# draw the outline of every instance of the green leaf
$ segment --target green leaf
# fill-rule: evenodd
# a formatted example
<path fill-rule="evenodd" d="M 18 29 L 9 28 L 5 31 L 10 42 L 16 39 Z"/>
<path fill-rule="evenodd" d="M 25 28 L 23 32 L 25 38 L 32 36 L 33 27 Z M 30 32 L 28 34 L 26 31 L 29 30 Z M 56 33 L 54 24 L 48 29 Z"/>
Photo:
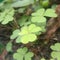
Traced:
<path fill-rule="evenodd" d="M 60 43 L 55 43 L 55 45 L 53 45 L 50 47 L 53 51 L 51 54 L 52 58 L 56 59 L 55 58 L 58 60 L 60 60 Z"/>
<path fill-rule="evenodd" d="M 19 0 L 17 1 L 12 4 L 12 7 L 23 7 L 34 3 L 34 0 Z"/>
<path fill-rule="evenodd" d="M 46 23 L 46 18 L 41 16 L 40 17 L 36 16 L 37 17 L 32 17 L 31 20 L 32 22 L 37 23 Z"/>
<path fill-rule="evenodd" d="M 10 22 L 11 21 L 13 21 L 14 17 L 13 19 L 14 13 L 14 9 L 12 8 L 8 9 L 7 9 L 0 14 L 0 21 L 2 24 L 6 24 Z"/>
<path fill-rule="evenodd" d="M 30 24 L 32 25 L 29 25 L 29 31 L 32 33 L 38 32 L 42 30 L 42 29 L 34 24 Z"/>
<path fill-rule="evenodd" d="M 21 36 L 18 36 L 16 39 L 16 43 L 20 43 L 21 41 Z"/>
<path fill-rule="evenodd" d="M 17 30 L 14 31 L 10 38 L 12 39 L 16 39 L 16 43 L 22 43 L 27 44 L 25 43 L 33 42 L 37 39 L 37 35 L 36 34 L 42 30 L 39 26 L 36 26 L 35 24 L 31 24 L 28 26 L 23 26 L 21 29 L 21 31 L 17 29 Z"/>
<path fill-rule="evenodd" d="M 58 51 L 60 51 L 60 43 L 56 43 L 56 44 L 51 46 L 50 48 L 53 50 Z"/>
<path fill-rule="evenodd" d="M 18 54 L 20 53 L 15 53 L 13 56 L 14 59 L 19 60 L 23 60 L 23 55 Z"/>
<path fill-rule="evenodd" d="M 28 34 L 21 37 L 21 42 L 25 44 L 29 43 L 27 42 L 32 42 L 36 40 L 37 38 L 35 34 Z"/>
<path fill-rule="evenodd" d="M 31 52 L 29 52 L 24 56 L 28 56 L 30 58 L 35 55 Z"/>
<path fill-rule="evenodd" d="M 57 58 L 55 59 L 60 60 L 60 52 L 52 52 L 51 54 L 52 58 Z"/>
<path fill-rule="evenodd" d="M 8 42 L 6 48 L 8 52 L 12 51 L 12 43 L 10 42 Z"/>
<path fill-rule="evenodd" d="M 16 60 L 28 60 L 26 59 L 31 60 L 31 58 L 35 55 L 31 52 L 28 52 L 28 50 L 25 46 L 24 48 L 21 48 L 17 50 L 17 52 L 13 54 L 13 58 Z"/>
<path fill-rule="evenodd" d="M 47 9 L 44 15 L 44 16 L 51 17 L 57 17 L 57 14 L 56 14 L 54 9 Z"/>
<path fill-rule="evenodd" d="M 28 52 L 25 56 L 25 60 L 31 60 L 31 58 L 35 55 L 31 52 Z"/>
<path fill-rule="evenodd" d="M 34 13 L 32 13 L 32 16 L 43 16 L 45 11 L 45 10 L 46 9 L 42 8 L 38 10 Z"/>
<path fill-rule="evenodd" d="M 2 21 L 2 24 L 6 24 L 14 19 L 12 16 L 6 15 L 8 16 L 6 16 L 4 21 Z"/>
<path fill-rule="evenodd" d="M 28 34 L 28 26 L 25 26 L 21 28 L 21 32 L 20 35 L 23 35 Z"/>
<path fill-rule="evenodd" d="M 21 54 L 21 52 L 23 56 L 28 50 L 25 46 L 24 48 L 20 49 L 17 50 L 17 52 Z M 23 54 L 23 52 L 24 52 L 24 53 Z"/>
<path fill-rule="evenodd" d="M 13 31 L 13 33 L 10 37 L 11 39 L 15 39 L 18 35 L 19 37 L 20 30 L 16 29 L 18 30 Z"/>

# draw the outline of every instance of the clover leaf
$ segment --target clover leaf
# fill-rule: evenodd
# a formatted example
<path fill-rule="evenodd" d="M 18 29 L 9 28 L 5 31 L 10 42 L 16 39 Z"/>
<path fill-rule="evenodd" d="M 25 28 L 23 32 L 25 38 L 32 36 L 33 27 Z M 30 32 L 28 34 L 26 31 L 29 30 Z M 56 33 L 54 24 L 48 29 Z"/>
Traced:
<path fill-rule="evenodd" d="M 53 45 L 50 47 L 53 51 L 51 54 L 52 58 L 59 60 L 60 60 L 60 43 L 55 43 L 57 44 Z"/>
<path fill-rule="evenodd" d="M 21 30 L 16 29 L 18 30 L 13 31 L 13 33 L 10 38 L 13 39 L 14 39 L 19 35 L 20 31 Z"/>
<path fill-rule="evenodd" d="M 47 17 L 57 17 L 57 14 L 56 14 L 54 9 L 50 9 L 44 10 L 46 9 L 42 8 L 36 11 L 37 12 L 32 13 L 32 16 L 31 21 L 35 23 L 42 23 L 40 22 L 46 23 L 46 18 Z M 45 16 L 46 16 L 46 17 L 45 17 Z"/>
<path fill-rule="evenodd" d="M 21 42 L 25 44 L 31 42 L 35 41 L 37 38 L 38 37 L 34 34 L 28 34 L 21 37 Z M 18 40 L 17 44 L 19 42 Z"/>
<path fill-rule="evenodd" d="M 57 14 L 56 14 L 54 9 L 47 9 L 44 15 L 44 16 L 51 17 L 57 17 Z"/>
<path fill-rule="evenodd" d="M 12 43 L 10 42 L 8 42 L 6 46 L 6 50 L 9 52 L 12 51 Z"/>
<path fill-rule="evenodd" d="M 32 52 L 28 52 L 28 49 L 25 47 L 23 48 L 18 49 L 16 53 L 13 54 L 13 58 L 16 60 L 31 60 L 34 55 Z"/>
<path fill-rule="evenodd" d="M 56 43 L 56 44 L 51 46 L 50 48 L 55 51 L 60 51 L 60 43 Z"/>
<path fill-rule="evenodd" d="M 60 60 L 60 52 L 52 52 L 51 54 L 52 58 L 59 60 Z"/>
<path fill-rule="evenodd" d="M 6 24 L 10 22 L 11 21 L 13 21 L 14 17 L 13 19 L 14 13 L 14 9 L 7 9 L 1 13 L 0 14 L 0 21 L 2 24 Z"/>
<path fill-rule="evenodd" d="M 33 53 L 32 52 L 28 52 L 25 56 L 25 60 L 31 60 L 32 56 L 33 58 Z"/>
<path fill-rule="evenodd" d="M 28 27 L 30 32 L 33 33 L 38 32 L 42 30 L 40 27 L 35 25 L 36 24 L 30 24 L 32 25 L 28 25 L 30 26 Z"/>
<path fill-rule="evenodd" d="M 45 10 L 46 9 L 42 8 L 36 11 L 37 12 L 32 13 L 32 16 L 43 16 L 45 11 Z"/>
<path fill-rule="evenodd" d="M 37 23 L 35 22 L 40 23 L 46 23 L 46 18 L 42 16 L 35 16 L 37 17 L 32 17 L 31 20 L 32 22 Z"/>
<path fill-rule="evenodd" d="M 21 29 L 21 31 L 18 29 L 14 31 L 10 38 L 12 39 L 16 39 L 16 43 L 20 43 L 20 42 L 25 44 L 31 42 L 35 41 L 37 38 L 36 32 L 37 33 L 42 30 L 42 29 L 34 24 L 30 24 L 29 26 L 23 26 Z"/>

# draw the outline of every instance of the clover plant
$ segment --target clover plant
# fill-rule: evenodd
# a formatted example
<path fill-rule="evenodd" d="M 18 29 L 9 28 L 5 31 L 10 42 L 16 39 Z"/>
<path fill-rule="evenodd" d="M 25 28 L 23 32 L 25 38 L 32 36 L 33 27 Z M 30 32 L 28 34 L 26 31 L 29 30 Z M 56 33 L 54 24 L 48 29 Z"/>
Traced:
<path fill-rule="evenodd" d="M 21 42 L 25 44 L 31 42 L 35 41 L 37 38 L 37 33 L 41 31 L 41 28 L 35 25 L 36 24 L 31 24 L 28 26 L 23 26 L 20 31 L 19 29 L 18 29 L 14 31 L 12 35 L 11 34 L 11 39 L 15 39 L 16 37 L 16 43 L 20 43 Z"/>
<path fill-rule="evenodd" d="M 57 13 L 56 15 L 55 10 L 51 9 L 44 10 L 46 9 L 42 8 L 36 11 L 37 12 L 32 13 L 32 16 L 31 21 L 34 23 L 40 23 L 41 24 L 46 23 L 46 19 L 47 21 L 46 17 L 57 17 Z"/>
<path fill-rule="evenodd" d="M 51 53 L 51 57 L 54 59 L 60 60 L 60 43 L 55 43 L 55 45 L 52 45 L 50 48 L 54 51 Z"/>
<path fill-rule="evenodd" d="M 46 27 L 45 29 L 46 25 L 47 18 L 45 17 L 55 17 L 53 18 L 57 17 L 57 14 L 56 14 L 54 9 L 46 9 L 46 10 L 43 8 L 39 9 L 35 12 L 34 12 L 29 16 L 28 16 L 24 13 L 24 14 L 21 18 L 19 22 L 18 23 L 19 17 L 19 16 L 15 18 L 18 18 L 18 20 L 16 19 L 15 21 L 14 17 L 15 11 L 18 12 L 18 15 L 23 15 L 21 14 L 17 11 L 19 8 L 24 8 L 23 11 L 25 11 L 25 8 L 29 8 L 27 7 L 31 4 L 34 5 L 35 3 L 34 2 L 39 0 L 17 0 L 19 1 L 15 0 L 7 0 L 4 2 L 0 5 L 1 6 L 0 10 L 1 8 L 0 17 L 0 22 L 1 24 L 7 26 L 4 24 L 7 24 L 13 21 L 14 25 L 13 23 L 11 27 L 13 29 L 10 29 L 15 31 L 12 32 L 12 36 L 11 34 L 10 39 L 11 39 L 6 46 L 6 50 L 9 52 L 12 51 L 12 41 L 15 40 L 17 44 L 18 43 L 22 43 L 25 44 L 36 41 L 37 39 L 38 41 L 38 35 L 42 34 L 41 33 L 46 31 Z M 16 60 L 31 60 L 34 55 L 31 51 L 30 53 L 26 47 L 22 48 L 19 48 L 16 53 L 13 54 L 13 58 Z M 53 47 L 52 45 L 51 48 L 53 51 L 51 54 L 52 58 L 54 59 L 57 58 L 55 59 L 60 60 L 59 56 L 60 58 L 60 43 L 56 43 Z M 15 29 L 17 30 L 14 30 L 16 26 L 14 26 L 15 24 L 19 27 L 17 28 Z M 46 4 L 48 1 L 49 0 L 46 0 Z M 31 19 L 29 19 L 30 16 Z M 5 7 L 4 5 L 5 3 Z M 43 60 L 42 58 L 41 60 Z M 7 9 L 8 8 L 10 9 Z M 20 11 L 21 13 L 21 10 Z"/>
<path fill-rule="evenodd" d="M 57 17 L 57 14 L 56 14 L 54 9 L 50 9 L 44 10 L 46 9 L 42 8 L 33 13 L 32 14 L 31 22 L 34 23 L 38 25 L 42 28 L 42 32 L 45 32 L 46 22 L 47 21 L 46 17 Z"/>
<path fill-rule="evenodd" d="M 10 8 L 11 9 L 7 9 L 0 13 L 0 21 L 2 24 L 6 24 L 10 22 L 11 21 L 13 21 L 14 17 L 13 18 L 14 14 L 14 9 Z"/>
<path fill-rule="evenodd" d="M 30 53 L 26 47 L 23 48 L 19 48 L 16 53 L 13 54 L 13 58 L 16 60 L 32 60 L 32 58 L 34 55 L 31 51 Z"/>
<path fill-rule="evenodd" d="M 42 8 L 37 11 L 35 13 L 32 13 L 32 18 L 31 18 L 31 21 L 30 20 L 28 22 L 30 21 L 31 23 L 27 25 L 24 25 L 24 23 L 26 23 L 25 21 L 26 21 L 26 19 L 22 19 L 22 21 L 20 21 L 21 24 L 23 24 L 23 26 L 21 27 L 21 30 L 17 29 L 13 32 L 13 34 L 11 35 L 11 37 L 10 37 L 11 39 L 16 39 L 16 43 L 23 43 L 25 44 L 30 42 L 34 42 L 35 40 L 37 40 L 37 36 L 41 34 L 41 32 L 45 32 L 46 29 L 45 28 L 46 27 L 46 21 L 47 20 L 46 17 L 57 17 L 57 14 L 55 13 L 55 10 L 52 9 L 47 9 L 47 10 L 44 9 Z M 47 16 L 45 17 L 45 16 Z M 26 17 L 26 16 L 25 16 Z M 24 22 L 23 22 L 24 21 Z"/>

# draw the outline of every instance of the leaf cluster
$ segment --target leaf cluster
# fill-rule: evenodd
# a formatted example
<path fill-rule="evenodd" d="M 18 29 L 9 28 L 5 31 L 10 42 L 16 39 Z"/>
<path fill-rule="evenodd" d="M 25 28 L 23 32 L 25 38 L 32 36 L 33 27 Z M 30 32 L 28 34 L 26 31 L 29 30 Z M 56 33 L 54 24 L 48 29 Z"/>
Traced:
<path fill-rule="evenodd" d="M 35 41 L 37 38 L 37 33 L 41 31 L 41 28 L 37 26 L 34 24 L 30 24 L 29 26 L 25 26 L 21 28 L 21 32 L 19 29 L 15 30 L 11 36 L 11 39 L 15 39 L 16 37 L 16 43 L 20 43 L 21 42 L 25 44 L 31 42 Z"/>

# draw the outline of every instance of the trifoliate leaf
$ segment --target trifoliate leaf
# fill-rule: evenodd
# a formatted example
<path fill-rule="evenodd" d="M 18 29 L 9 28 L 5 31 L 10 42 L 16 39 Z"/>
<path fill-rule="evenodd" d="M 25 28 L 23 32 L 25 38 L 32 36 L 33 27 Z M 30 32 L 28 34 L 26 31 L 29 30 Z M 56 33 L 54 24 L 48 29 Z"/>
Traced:
<path fill-rule="evenodd" d="M 31 60 L 31 58 L 35 55 L 31 52 L 28 52 L 28 50 L 25 46 L 24 48 L 21 48 L 17 50 L 17 52 L 13 54 L 13 58 L 16 60 L 28 60 L 26 59 Z"/>
<path fill-rule="evenodd" d="M 10 42 L 8 43 L 7 44 L 6 49 L 8 52 L 12 51 L 12 43 Z"/>
<path fill-rule="evenodd" d="M 44 16 L 51 17 L 57 17 L 57 14 L 56 14 L 54 9 L 47 9 L 44 15 Z"/>
<path fill-rule="evenodd" d="M 2 24 L 7 24 L 8 22 L 13 20 L 14 18 L 11 16 L 8 15 L 6 16 L 4 21 L 2 21 Z"/>
<path fill-rule="evenodd" d="M 41 16 L 42 17 L 37 17 L 39 16 L 35 17 L 32 17 L 31 20 L 32 22 L 37 23 L 46 23 L 46 18 Z"/>
<path fill-rule="evenodd" d="M 14 17 L 13 19 L 14 13 L 14 9 L 7 9 L 0 14 L 0 21 L 2 24 L 6 24 L 10 22 L 11 21 L 13 21 Z"/>

